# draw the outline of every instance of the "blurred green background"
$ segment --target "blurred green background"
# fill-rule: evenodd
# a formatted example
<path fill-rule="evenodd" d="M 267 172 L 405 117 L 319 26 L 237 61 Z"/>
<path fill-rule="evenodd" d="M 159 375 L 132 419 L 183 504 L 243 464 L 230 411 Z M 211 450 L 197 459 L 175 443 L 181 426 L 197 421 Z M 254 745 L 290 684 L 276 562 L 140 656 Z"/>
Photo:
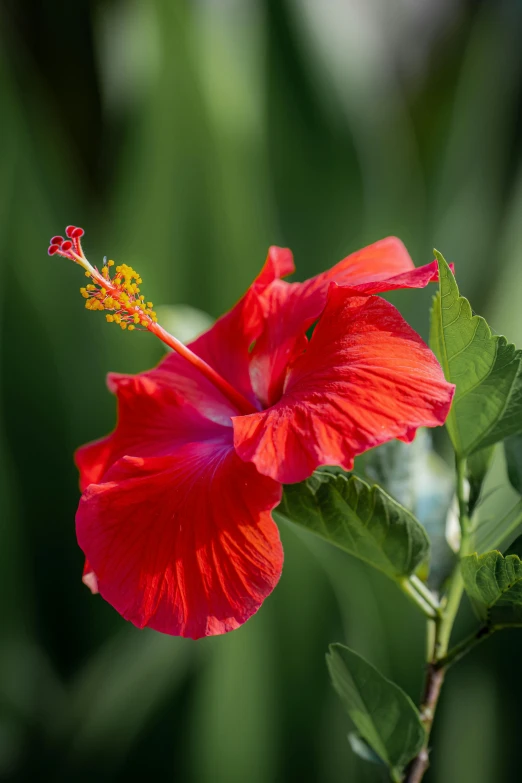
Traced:
<path fill-rule="evenodd" d="M 0 161 L 0 347 L 1 351 L 0 476 L 0 780 L 87 781 L 171 780 L 180 783 L 377 783 L 381 773 L 353 756 L 345 736 L 351 727 L 328 684 L 324 655 L 328 642 L 344 640 L 417 697 L 422 679 L 423 622 L 403 596 L 364 565 L 289 528 L 282 529 L 286 558 L 282 581 L 256 617 L 235 633 L 196 642 L 136 630 L 81 584 L 82 556 L 75 542 L 74 516 L 79 494 L 71 453 L 81 443 L 102 435 L 114 426 L 114 401 L 103 385 L 106 371 L 142 371 L 158 361 L 163 351 L 149 334 L 125 334 L 83 309 L 78 268 L 46 253 L 48 239 L 72 222 L 87 229 L 84 246 L 93 264 L 105 254 L 135 266 L 144 278 L 143 291 L 157 304 L 188 303 L 217 316 L 239 296 L 262 265 L 269 243 L 292 247 L 301 279 L 330 266 L 349 252 L 391 233 L 404 239 L 417 265 L 429 262 L 434 245 L 456 264 L 461 289 L 495 329 L 522 345 L 522 101 L 522 2 L 437 0 L 4 0 L 0 8 Z M 522 634 L 513 632 L 488 642 L 449 674 L 436 723 L 430 783 L 486 783 L 519 779 Z M 413 325 L 427 337 L 431 292 L 404 292 L 393 299 Z M 500 459 L 492 481 L 496 511 L 510 500 Z"/>

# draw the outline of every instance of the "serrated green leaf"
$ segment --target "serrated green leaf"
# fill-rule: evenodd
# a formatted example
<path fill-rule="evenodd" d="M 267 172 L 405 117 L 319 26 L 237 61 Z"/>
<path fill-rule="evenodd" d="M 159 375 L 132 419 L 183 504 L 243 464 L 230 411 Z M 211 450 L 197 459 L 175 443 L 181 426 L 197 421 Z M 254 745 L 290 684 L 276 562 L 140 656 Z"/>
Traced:
<path fill-rule="evenodd" d="M 310 479 L 299 484 L 285 486 L 282 502 L 275 511 L 276 517 L 283 518 L 303 527 L 396 579 L 412 574 L 429 553 L 430 542 L 425 531 L 413 515 L 377 486 L 371 487 L 356 476 L 334 475 L 328 472 L 316 471 Z"/>
<path fill-rule="evenodd" d="M 411 700 L 401 688 L 383 676 L 377 669 L 358 654 L 342 644 L 331 644 L 327 656 L 327 662 L 333 685 L 354 724 L 362 737 L 381 759 L 393 770 L 402 769 L 418 754 L 425 740 L 425 732 L 418 711 Z"/>
<path fill-rule="evenodd" d="M 518 493 L 522 494 L 522 433 L 506 439 L 504 443 L 505 454 L 509 481 L 513 487 Z"/>
<path fill-rule="evenodd" d="M 518 537 L 504 555 L 495 550 L 481 555 L 473 554 L 463 558 L 461 564 L 462 573 L 466 590 L 479 614 L 487 623 L 494 626 L 505 625 L 522 625 L 522 561 L 520 557 L 522 553 L 522 537 Z"/>
<path fill-rule="evenodd" d="M 502 336 L 494 336 L 483 317 L 473 315 L 468 300 L 460 296 L 456 281 L 448 265 L 440 253 L 436 253 L 439 267 L 440 291 L 434 301 L 431 322 L 430 344 L 442 365 L 446 379 L 456 385 L 455 397 L 446 425 L 457 454 L 465 456 L 500 441 L 509 436 L 522 431 L 522 351 L 518 350 Z"/>

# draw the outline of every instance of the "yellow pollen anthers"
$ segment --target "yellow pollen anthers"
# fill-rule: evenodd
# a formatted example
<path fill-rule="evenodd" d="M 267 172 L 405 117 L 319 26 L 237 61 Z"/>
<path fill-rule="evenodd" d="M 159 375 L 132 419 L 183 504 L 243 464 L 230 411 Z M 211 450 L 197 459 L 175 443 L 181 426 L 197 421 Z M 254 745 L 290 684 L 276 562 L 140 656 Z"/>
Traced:
<path fill-rule="evenodd" d="M 150 324 L 158 321 L 151 301 L 145 302 L 145 297 L 139 293 L 142 279 L 133 268 L 125 264 L 116 266 L 112 278 L 111 273 L 115 261 L 109 260 L 104 263 L 101 273 L 97 270 L 86 273 L 92 282 L 79 290 L 85 301 L 85 307 L 90 310 L 110 311 L 106 314 L 106 322 L 119 324 L 121 329 L 132 331 L 138 327 L 148 328 Z"/>

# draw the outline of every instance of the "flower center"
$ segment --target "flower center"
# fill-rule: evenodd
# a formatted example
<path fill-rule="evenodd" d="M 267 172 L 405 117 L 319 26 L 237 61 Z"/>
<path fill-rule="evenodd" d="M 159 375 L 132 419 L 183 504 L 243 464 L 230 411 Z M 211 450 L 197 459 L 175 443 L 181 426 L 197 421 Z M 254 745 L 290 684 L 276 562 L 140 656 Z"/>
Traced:
<path fill-rule="evenodd" d="M 151 332 L 190 363 L 216 387 L 234 406 L 242 415 L 257 412 L 257 408 L 232 386 L 208 364 L 157 323 L 156 315 L 151 301 L 145 301 L 145 297 L 140 293 L 141 278 L 131 267 L 124 264 L 116 267 L 112 276 L 113 261 L 106 262 L 100 271 L 91 265 L 85 256 L 80 241 L 84 233 L 83 229 L 69 225 L 66 230 L 66 239 L 60 236 L 53 236 L 48 249 L 48 255 L 58 255 L 71 260 L 83 267 L 86 275 L 92 282 L 79 290 L 85 299 L 85 307 L 90 310 L 106 311 L 106 321 L 118 324 L 123 330 L 145 329 Z"/>

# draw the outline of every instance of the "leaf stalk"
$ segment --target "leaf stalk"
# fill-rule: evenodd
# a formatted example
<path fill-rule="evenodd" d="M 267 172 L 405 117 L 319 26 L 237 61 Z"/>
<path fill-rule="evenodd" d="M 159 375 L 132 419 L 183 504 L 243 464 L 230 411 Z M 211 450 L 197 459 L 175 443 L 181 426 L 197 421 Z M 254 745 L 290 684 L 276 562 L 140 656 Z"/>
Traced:
<path fill-rule="evenodd" d="M 440 611 L 440 607 L 433 594 L 423 584 L 420 579 L 413 577 L 406 577 L 396 581 L 399 587 L 411 601 L 413 601 L 420 610 L 428 619 L 433 620 L 437 618 Z"/>
<path fill-rule="evenodd" d="M 459 643 L 454 646 L 446 655 L 438 660 L 436 664 L 438 669 L 447 669 L 462 658 L 476 646 L 489 637 L 496 631 L 500 629 L 495 626 L 483 625 Z"/>

